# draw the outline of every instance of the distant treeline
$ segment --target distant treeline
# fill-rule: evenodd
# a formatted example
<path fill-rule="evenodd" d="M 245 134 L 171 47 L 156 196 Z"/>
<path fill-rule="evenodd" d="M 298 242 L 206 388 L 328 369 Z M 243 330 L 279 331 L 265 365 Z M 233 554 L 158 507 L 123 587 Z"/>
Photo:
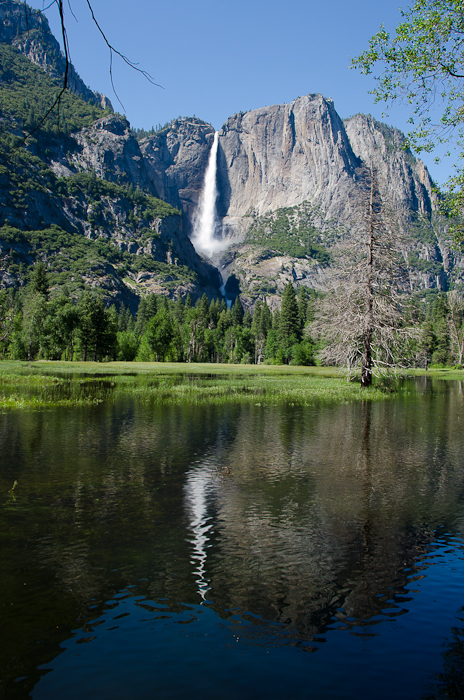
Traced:
<path fill-rule="evenodd" d="M 193 305 L 189 295 L 173 301 L 164 296 L 152 294 L 141 298 L 136 316 L 123 306 L 118 311 L 114 305 L 107 308 L 101 295 L 86 290 L 76 302 L 65 287 L 50 291 L 45 264 L 39 263 L 34 267 L 29 283 L 19 290 L 0 290 L 0 357 L 4 359 L 95 360 L 201 362 L 310 365 L 317 363 L 318 350 L 324 343 L 324 338 L 311 338 L 311 322 L 317 308 L 318 296 L 314 291 L 301 287 L 295 292 L 291 282 L 284 290 L 281 308 L 272 313 L 266 302 L 257 301 L 252 315 L 249 310 L 244 313 L 238 297 L 230 309 L 223 298 L 208 301 L 206 294 Z M 410 366 L 447 365 L 461 365 L 463 360 L 464 305 L 442 292 L 424 309 L 424 303 L 411 299 L 405 312 L 420 328 L 419 339 L 411 351 Z"/>
<path fill-rule="evenodd" d="M 167 122 L 163 125 L 160 123 L 156 125 L 151 127 L 148 131 L 143 128 L 131 128 L 132 133 L 138 141 L 148 137 L 153 136 L 157 133 L 164 130 L 168 128 L 171 122 Z"/>
<path fill-rule="evenodd" d="M 193 306 L 189 295 L 173 301 L 164 296 L 151 294 L 141 299 L 136 316 L 123 306 L 118 311 L 114 305 L 106 308 L 102 296 L 86 290 L 77 301 L 71 298 L 65 287 L 57 294 L 50 294 L 45 265 L 39 262 L 34 268 L 30 281 L 24 288 L 15 292 L 11 290 L 0 292 L 0 355 L 3 359 L 98 360 L 251 363 L 271 362 L 314 365 L 314 345 L 310 338 L 303 338 L 304 328 L 310 318 L 313 296 L 304 289 L 296 296 L 290 284 L 286 290 L 281 311 L 271 312 L 266 303 L 257 303 L 252 317 L 249 311 L 244 313 L 239 299 L 229 309 L 224 299 L 214 299 L 210 302 L 204 294 Z"/>

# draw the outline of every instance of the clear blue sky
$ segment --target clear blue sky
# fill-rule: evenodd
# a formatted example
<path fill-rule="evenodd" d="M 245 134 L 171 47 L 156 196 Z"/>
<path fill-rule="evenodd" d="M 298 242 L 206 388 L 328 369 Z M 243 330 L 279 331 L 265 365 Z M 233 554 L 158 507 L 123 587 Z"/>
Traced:
<path fill-rule="evenodd" d="M 124 107 L 119 104 L 113 92 L 109 77 L 109 53 L 91 20 L 86 0 L 70 0 L 76 23 L 65 1 L 66 19 L 73 64 L 87 85 L 109 96 L 116 110 L 125 113 L 133 127 L 150 128 L 179 116 L 197 116 L 219 129 L 229 116 L 237 112 L 290 101 L 307 93 L 319 93 L 332 98 L 341 118 L 363 111 L 407 132 L 408 110 L 398 105 L 390 110 L 387 118 L 382 116 L 385 106 L 375 104 L 369 92 L 375 81 L 350 68 L 350 59 L 367 47 L 369 38 L 384 23 L 387 29 L 394 30 L 401 18 L 399 10 L 401 0 L 385 0 L 381 3 L 364 0 L 171 0 L 160 2 L 149 0 L 91 0 L 95 14 L 111 43 L 150 74 L 163 88 L 154 87 L 115 56 L 113 70 L 115 86 Z M 452 171 L 449 159 L 437 167 L 432 155 L 422 155 L 436 182 L 443 182 Z M 54 4 L 46 13 L 55 36 L 60 39 L 57 9 Z M 29 0 L 33 7 L 43 9 L 43 0 Z"/>

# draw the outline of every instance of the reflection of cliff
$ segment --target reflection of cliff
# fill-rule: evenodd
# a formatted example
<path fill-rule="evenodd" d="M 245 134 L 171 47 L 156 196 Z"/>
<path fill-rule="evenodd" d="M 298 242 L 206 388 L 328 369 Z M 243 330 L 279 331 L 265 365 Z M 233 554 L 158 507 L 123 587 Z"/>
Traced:
<path fill-rule="evenodd" d="M 130 585 L 132 594 L 167 600 L 168 606 L 198 602 L 205 596 L 219 614 L 228 617 L 230 608 L 259 616 L 261 620 L 281 623 L 281 633 L 308 640 L 338 619 L 344 624 L 368 624 L 394 601 L 414 575 L 421 575 L 421 559 L 439 526 L 452 533 L 461 517 L 464 476 L 461 467 L 462 444 L 456 427 L 463 399 L 456 387 L 442 393 L 438 392 L 430 401 L 405 400 L 368 406 L 302 407 L 157 407 L 129 400 L 88 410 L 2 415 L 0 438 L 2 457 L 0 526 L 4 535 L 0 596 L 15 604 L 5 613 L 0 642 L 16 675 L 21 675 L 32 639 L 45 639 L 47 644 L 34 650 L 34 664 L 44 663 L 71 630 L 97 615 L 114 594 Z M 15 478 L 19 483 L 15 502 L 6 494 Z"/>
<path fill-rule="evenodd" d="M 367 619 L 377 615 L 391 596 L 390 586 L 399 593 L 408 580 L 402 569 L 423 553 L 425 544 L 433 539 L 433 526 L 446 520 L 452 503 L 457 509 L 464 483 L 459 468 L 460 438 L 448 428 L 454 422 L 450 416 L 458 406 L 444 396 L 437 399 L 448 407 L 440 413 L 442 425 L 436 425 L 436 406 L 413 406 L 406 412 L 397 403 L 371 406 L 371 416 L 365 415 L 369 408 L 351 407 L 339 407 L 326 412 L 275 409 L 274 414 L 243 411 L 239 430 L 228 457 L 232 481 L 218 500 L 219 542 L 209 566 L 213 599 L 223 608 L 251 610 L 268 619 L 279 620 L 302 635 L 315 633 L 333 616 Z"/>

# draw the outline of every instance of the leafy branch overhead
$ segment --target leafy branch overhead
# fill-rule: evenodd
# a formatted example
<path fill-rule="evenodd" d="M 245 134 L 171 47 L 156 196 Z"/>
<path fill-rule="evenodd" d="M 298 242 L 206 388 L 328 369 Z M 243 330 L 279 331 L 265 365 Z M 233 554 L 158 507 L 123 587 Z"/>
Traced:
<path fill-rule="evenodd" d="M 352 61 L 352 66 L 361 70 L 365 74 L 372 74 L 375 68 L 381 68 L 382 72 L 375 76 L 377 85 L 372 92 L 376 101 L 389 103 L 398 100 L 411 106 L 409 143 L 416 152 L 424 151 L 431 152 L 440 144 L 453 142 L 460 152 L 459 159 L 463 156 L 464 144 L 464 3 L 460 0 L 417 0 L 411 7 L 401 12 L 403 19 L 392 36 L 382 25 L 379 32 L 371 38 L 369 48 Z M 456 175 L 448 180 L 448 192 L 443 208 L 453 217 L 460 218 L 464 201 L 464 179 L 461 165 L 456 164 Z M 464 241 L 464 228 L 459 221 L 453 226 L 457 242 Z"/>
<path fill-rule="evenodd" d="M 397 28 L 393 37 L 383 27 L 371 38 L 369 48 L 351 62 L 354 68 L 359 68 L 365 74 L 372 74 L 374 67 L 380 65 L 384 72 L 376 77 L 377 87 L 372 91 L 377 102 L 401 99 L 414 107 L 410 121 L 414 128 L 408 136 L 416 151 L 432 151 L 438 142 L 448 141 L 457 126 L 460 140 L 464 135 L 463 87 L 461 82 L 464 77 L 464 3 L 460 0 L 417 0 L 413 7 L 401 13 L 404 20 Z"/>

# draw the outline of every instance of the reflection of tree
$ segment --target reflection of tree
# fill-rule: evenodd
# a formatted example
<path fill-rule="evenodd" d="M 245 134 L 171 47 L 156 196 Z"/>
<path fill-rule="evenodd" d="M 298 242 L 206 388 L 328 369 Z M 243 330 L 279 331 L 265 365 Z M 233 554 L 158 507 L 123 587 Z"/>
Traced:
<path fill-rule="evenodd" d="M 0 530 L 9 534 L 6 555 L 1 561 L 0 598 L 15 602 L 29 591 L 29 579 L 36 586 L 34 623 L 26 626 L 13 614 L 17 603 L 6 612 L 0 633 L 0 648 L 4 647 L 17 676 L 27 675 L 16 659 L 39 665 L 47 661 L 39 647 L 32 663 L 29 654 L 33 640 L 46 638 L 55 654 L 67 631 L 96 617 L 115 593 L 132 584 L 131 594 L 169 600 L 169 606 L 199 602 L 195 578 L 208 585 L 208 599 L 217 615 L 229 617 L 233 608 L 260 617 L 261 631 L 274 635 L 276 621 L 283 637 L 308 641 L 339 621 L 344 627 L 366 625 L 389 606 L 393 617 L 402 611 L 398 600 L 415 576 L 421 576 L 421 559 L 441 524 L 452 530 L 463 499 L 462 437 L 454 427 L 463 405 L 458 392 L 439 393 L 414 412 L 398 402 L 318 408 L 233 406 L 223 407 L 155 406 L 129 398 L 85 411 L 8 414 L 0 424 L 2 498 L 16 478 L 21 486 L 17 491 L 16 511 L 0 510 Z M 196 475 L 200 477 L 198 499 L 185 499 Z M 193 523 L 192 506 L 201 506 Z M 60 623 L 60 640 L 53 636 Z M 198 536 L 192 548 L 192 531 Z M 26 551 L 24 533 L 29 533 Z"/>
<path fill-rule="evenodd" d="M 424 697 L 425 700 L 460 699 L 464 698 L 464 627 L 453 627 L 451 630 L 451 639 L 447 640 L 444 645 L 443 658 L 443 672 L 436 675 L 436 681 Z M 457 617 L 462 622 L 464 622 L 464 607 L 458 611 L 462 614 Z"/>
<path fill-rule="evenodd" d="M 379 579 L 376 564 L 375 547 L 378 534 L 373 532 L 375 525 L 375 506 L 371 509 L 371 499 L 374 489 L 372 485 L 371 423 L 372 402 L 364 402 L 361 408 L 361 418 L 360 447 L 358 455 L 360 478 L 362 485 L 362 493 L 360 493 L 360 513 L 361 525 L 359 535 L 360 548 L 356 550 L 357 556 L 354 564 L 359 573 L 355 577 L 356 583 L 346 597 L 344 603 L 345 614 L 350 616 L 354 614 L 358 617 L 369 618 L 372 614 L 372 600 L 378 592 Z M 352 573 L 347 571 L 348 575 L 348 580 L 352 578 Z"/>
<path fill-rule="evenodd" d="M 269 412 L 242 410 L 236 439 L 231 443 L 226 462 L 231 471 L 230 488 L 218 494 L 217 516 L 221 523 L 221 539 L 210 562 L 211 597 L 217 610 L 232 608 L 255 611 L 268 620 L 276 620 L 305 639 L 322 632 L 337 617 L 347 625 L 365 625 L 389 608 L 389 616 L 402 615 L 407 586 L 422 575 L 420 559 L 435 536 L 433 523 L 443 523 L 447 518 L 444 513 L 462 490 L 462 475 L 449 467 L 459 459 L 459 440 L 446 428 L 453 423 L 453 394 L 440 396 L 440 406 L 426 404 L 419 416 L 393 403 L 335 408 L 325 411 L 303 411 L 299 408 Z M 294 422 L 292 412 L 299 415 Z"/>

